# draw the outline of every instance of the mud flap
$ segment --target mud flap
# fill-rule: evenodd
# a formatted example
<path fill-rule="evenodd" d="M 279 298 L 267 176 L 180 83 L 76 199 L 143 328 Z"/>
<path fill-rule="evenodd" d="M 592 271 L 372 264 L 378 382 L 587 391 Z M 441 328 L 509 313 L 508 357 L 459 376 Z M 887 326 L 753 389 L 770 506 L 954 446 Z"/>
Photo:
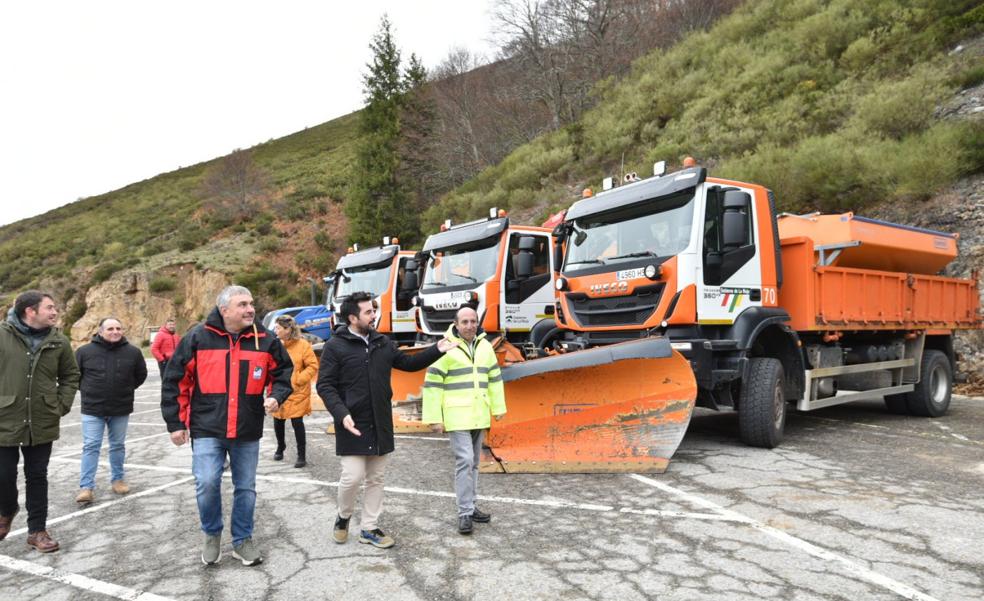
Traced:
<path fill-rule="evenodd" d="M 533 360 L 503 368 L 507 414 L 501 421 L 494 421 L 487 437 L 480 470 L 486 472 L 532 473 L 661 472 L 665 471 L 688 426 L 696 400 L 696 382 L 688 361 L 672 349 L 667 339 L 649 338 L 641 340 Z"/>

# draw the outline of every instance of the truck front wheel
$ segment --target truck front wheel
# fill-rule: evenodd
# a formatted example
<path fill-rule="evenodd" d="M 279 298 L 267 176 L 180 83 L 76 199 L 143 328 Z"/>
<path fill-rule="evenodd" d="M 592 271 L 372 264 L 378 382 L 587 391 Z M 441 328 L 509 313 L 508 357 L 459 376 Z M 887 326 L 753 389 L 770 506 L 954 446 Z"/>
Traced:
<path fill-rule="evenodd" d="M 742 384 L 738 410 L 739 433 L 742 441 L 750 446 L 773 448 L 779 445 L 783 437 L 787 409 L 784 394 L 782 362 L 774 358 L 750 358 L 747 375 Z"/>
<path fill-rule="evenodd" d="M 929 417 L 938 417 L 945 414 L 950 403 L 953 377 L 949 359 L 943 352 L 936 350 L 927 350 L 923 354 L 920 370 L 920 381 L 915 386 L 914 390 L 906 395 L 906 399 L 909 412 L 913 415 Z"/>

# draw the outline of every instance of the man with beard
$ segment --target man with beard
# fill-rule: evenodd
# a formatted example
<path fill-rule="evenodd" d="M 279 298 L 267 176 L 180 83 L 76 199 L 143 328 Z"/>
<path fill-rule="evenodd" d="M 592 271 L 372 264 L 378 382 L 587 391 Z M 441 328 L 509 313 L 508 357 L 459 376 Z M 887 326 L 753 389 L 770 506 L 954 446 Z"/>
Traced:
<path fill-rule="evenodd" d="M 384 478 L 384 471 L 388 456 L 394 449 L 392 411 L 391 368 L 405 371 L 418 371 L 431 364 L 456 345 L 444 338 L 432 347 L 413 355 L 405 354 L 385 336 L 372 329 L 376 318 L 376 304 L 369 292 L 355 292 L 344 299 L 336 314 L 339 324 L 323 348 L 316 390 L 335 419 L 336 454 L 340 456 L 342 469 L 338 492 L 338 514 L 333 531 L 333 539 L 340 544 L 347 541 L 349 520 L 352 515 L 360 484 L 365 481 L 359 542 L 382 548 L 393 547 L 395 541 L 380 529 L 377 522 L 382 509 Z"/>
<path fill-rule="evenodd" d="M 43 553 L 58 551 L 59 547 L 46 530 L 48 503 L 48 486 L 47 471 L 53 444 L 60 436 L 60 419 L 70 411 L 79 382 L 79 371 L 68 339 L 56 327 L 58 313 L 52 296 L 34 289 L 18 295 L 5 323 L 0 323 L 0 541 L 9 533 L 14 516 L 18 512 L 17 467 L 20 454 L 24 459 L 28 535 L 27 544 Z"/>

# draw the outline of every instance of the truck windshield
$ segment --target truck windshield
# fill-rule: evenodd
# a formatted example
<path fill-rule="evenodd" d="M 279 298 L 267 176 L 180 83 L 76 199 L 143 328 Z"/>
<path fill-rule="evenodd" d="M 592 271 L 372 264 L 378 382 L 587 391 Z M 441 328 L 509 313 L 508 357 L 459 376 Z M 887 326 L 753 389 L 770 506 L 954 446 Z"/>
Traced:
<path fill-rule="evenodd" d="M 390 265 L 382 265 L 365 268 L 358 268 L 343 271 L 336 279 L 335 293 L 334 298 L 339 299 L 347 296 L 354 292 L 363 291 L 368 292 L 375 296 L 379 296 L 385 292 L 389 283 L 390 273 Z"/>
<path fill-rule="evenodd" d="M 499 236 L 484 241 L 486 245 L 431 251 L 421 288 L 432 292 L 436 289 L 446 287 L 473 284 L 485 281 L 496 273 Z"/>
<path fill-rule="evenodd" d="M 652 200 L 614 211 L 584 217 L 573 222 L 573 230 L 569 236 L 563 272 L 568 273 L 595 266 L 621 263 L 642 257 L 669 257 L 677 254 L 689 246 L 692 227 L 694 192 L 690 192 Z"/>

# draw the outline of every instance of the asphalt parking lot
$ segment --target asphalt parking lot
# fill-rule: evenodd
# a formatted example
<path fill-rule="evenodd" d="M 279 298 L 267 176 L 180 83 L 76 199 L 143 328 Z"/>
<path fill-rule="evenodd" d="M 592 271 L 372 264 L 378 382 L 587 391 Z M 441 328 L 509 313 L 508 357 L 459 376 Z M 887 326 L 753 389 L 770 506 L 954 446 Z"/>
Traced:
<path fill-rule="evenodd" d="M 245 567 L 232 558 L 228 527 L 224 534 L 223 558 L 219 566 L 203 567 L 189 447 L 172 447 L 159 414 L 159 380 L 154 374 L 140 390 L 126 445 L 130 496 L 118 497 L 111 492 L 104 447 L 94 504 L 82 510 L 75 503 L 81 447 L 78 404 L 66 418 L 51 461 L 49 529 L 62 548 L 46 556 L 26 547 L 26 512 L 22 510 L 0 548 L 3 600 L 174 599 L 254 600 L 267 599 L 634 599 L 965 600 L 984 597 L 984 398 L 954 397 L 949 415 L 934 420 L 891 415 L 877 402 L 862 402 L 789 417 L 786 442 L 776 451 L 746 448 L 737 441 L 735 414 L 698 411 L 667 473 L 658 475 L 481 475 L 480 505 L 494 516 L 470 537 L 457 535 L 448 441 L 427 435 L 401 436 L 387 473 L 387 494 L 381 526 L 398 544 L 386 551 L 349 541 L 345 546 L 330 541 L 339 468 L 323 411 L 308 418 L 308 467 L 294 470 L 292 431 L 285 462 L 274 462 L 272 428 L 261 444 L 255 538 L 266 559 L 260 567 Z M 226 524 L 232 487 L 226 479 Z"/>

